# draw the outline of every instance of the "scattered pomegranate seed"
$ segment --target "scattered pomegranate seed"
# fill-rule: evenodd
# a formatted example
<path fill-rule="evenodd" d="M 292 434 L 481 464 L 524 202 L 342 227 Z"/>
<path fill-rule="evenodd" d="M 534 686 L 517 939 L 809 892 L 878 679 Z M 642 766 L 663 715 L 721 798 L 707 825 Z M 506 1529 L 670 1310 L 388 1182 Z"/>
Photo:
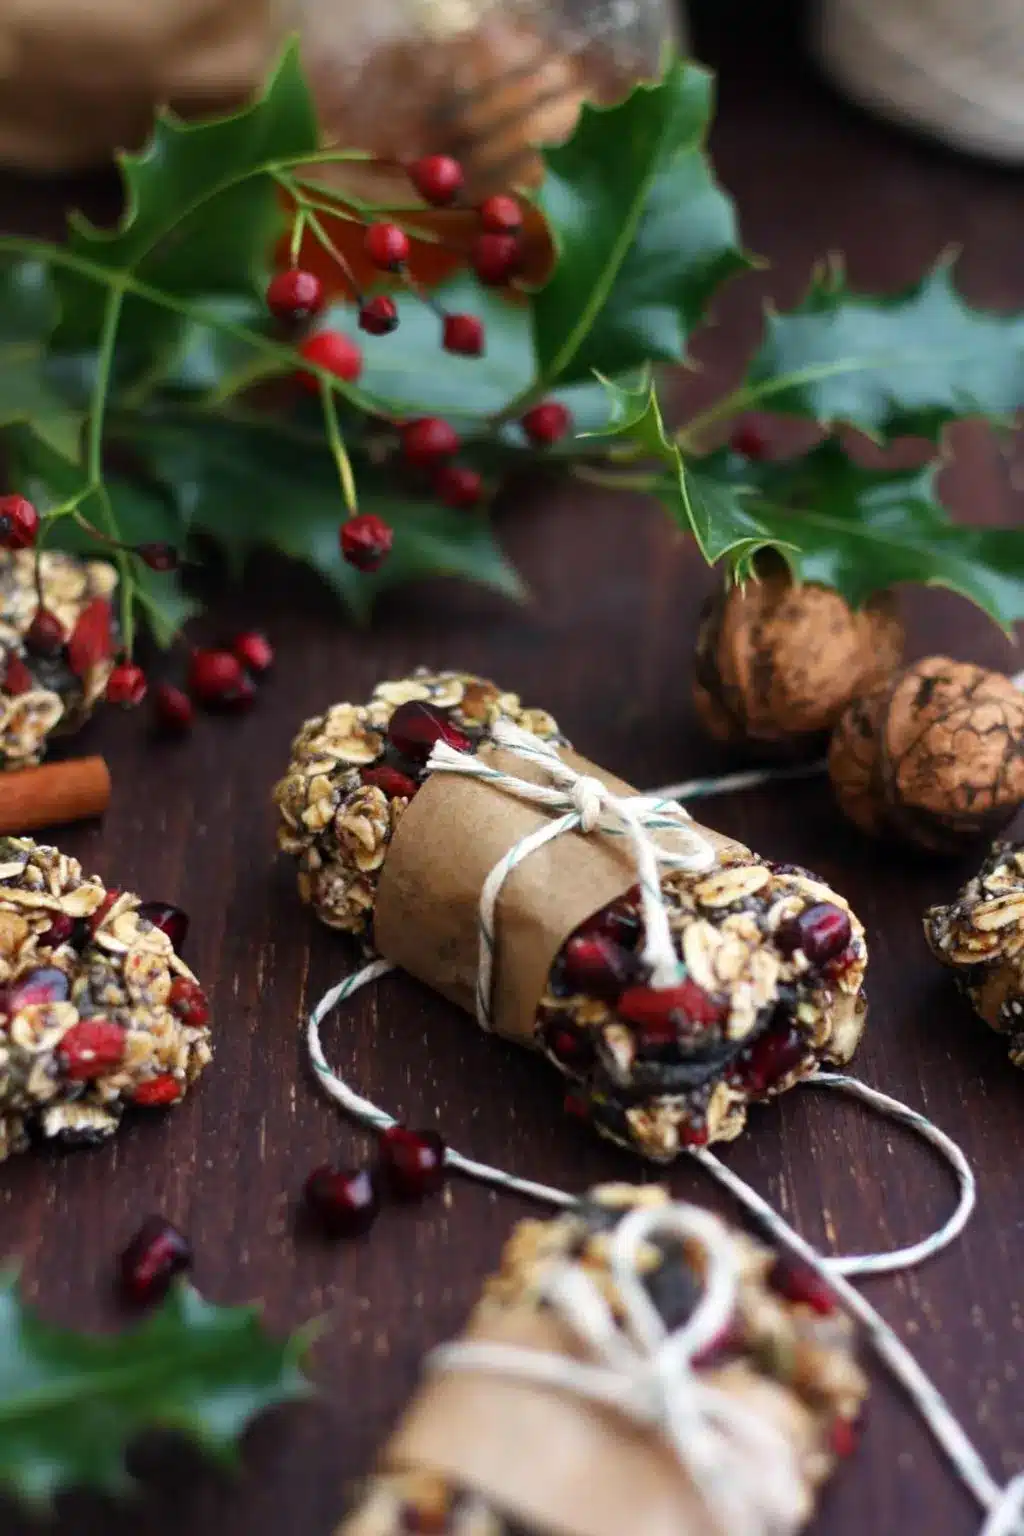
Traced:
<path fill-rule="evenodd" d="M 396 1197 L 406 1200 L 419 1200 L 440 1190 L 445 1180 L 445 1143 L 440 1135 L 430 1130 L 413 1131 L 401 1126 L 395 1126 L 382 1133 L 379 1140 L 380 1165 L 390 1190 Z"/>
<path fill-rule="evenodd" d="M 121 890 L 116 888 L 108 888 L 99 906 L 88 920 L 92 932 L 96 933 L 102 925 L 111 910 L 123 894 Z"/>
<path fill-rule="evenodd" d="M 833 1421 L 829 1431 L 829 1448 L 838 1459 L 845 1460 L 852 1456 L 858 1447 L 859 1441 L 858 1427 L 853 1421 L 837 1416 Z"/>
<path fill-rule="evenodd" d="M 392 527 L 376 514 L 366 513 L 351 516 L 340 526 L 339 539 L 343 558 L 357 569 L 367 573 L 375 571 L 381 566 L 391 550 L 394 536 Z"/>
<path fill-rule="evenodd" d="M 444 316 L 442 332 L 442 343 L 444 350 L 456 354 L 474 357 L 478 357 L 483 354 L 485 347 L 484 327 L 477 317 L 463 313 L 455 313 Z"/>
<path fill-rule="evenodd" d="M 610 1000 L 618 997 L 634 974 L 635 967 L 633 958 L 609 939 L 601 935 L 589 936 L 576 935 L 567 941 L 563 951 L 564 973 L 567 983 L 576 991 Z"/>
<path fill-rule="evenodd" d="M 783 1078 L 799 1067 L 807 1057 L 809 1048 L 806 1038 L 793 1023 L 787 1021 L 779 1025 L 773 1025 L 748 1047 L 739 1054 L 728 1073 L 729 1080 L 753 1096 L 763 1095 Z"/>
<path fill-rule="evenodd" d="M 55 614 L 43 607 L 38 607 L 24 638 L 24 643 L 27 650 L 38 655 L 55 655 L 63 648 L 66 638 L 64 628 Z"/>
<path fill-rule="evenodd" d="M 366 301 L 361 307 L 358 313 L 358 323 L 361 329 L 372 335 L 386 335 L 394 331 L 400 322 L 397 306 L 393 299 L 385 295 L 377 295 Z"/>
<path fill-rule="evenodd" d="M 232 642 L 232 652 L 249 672 L 259 676 L 266 674 L 272 667 L 275 659 L 273 648 L 265 635 L 257 631 L 248 631 L 237 634 Z"/>
<path fill-rule="evenodd" d="M 116 1070 L 123 1062 L 126 1036 L 124 1028 L 120 1024 L 103 1018 L 94 1017 L 81 1020 L 66 1031 L 59 1044 L 58 1053 L 61 1068 L 67 1078 L 73 1081 L 91 1081 Z"/>
<path fill-rule="evenodd" d="M 787 919 L 779 926 L 775 936 L 777 946 L 785 954 L 791 954 L 800 948 L 812 966 L 819 967 L 836 958 L 845 951 L 850 942 L 852 930 L 849 914 L 832 903 L 818 903 L 806 909 L 796 917 Z"/>
<path fill-rule="evenodd" d="M 164 573 L 177 570 L 180 562 L 178 551 L 167 543 L 153 542 L 134 546 L 133 552 L 140 561 L 153 571 Z"/>
<path fill-rule="evenodd" d="M 760 428 L 749 422 L 737 427 L 730 439 L 730 445 L 734 451 L 752 460 L 762 460 L 768 455 L 770 445 L 768 438 Z"/>
<path fill-rule="evenodd" d="M 483 488 L 482 476 L 474 470 L 465 466 L 443 464 L 436 471 L 433 484 L 434 492 L 442 503 L 456 510 L 465 510 L 476 506 L 481 499 Z"/>
<path fill-rule="evenodd" d="M 306 339 L 297 350 L 304 359 L 347 383 L 356 383 L 362 371 L 363 363 L 362 352 L 357 342 L 341 332 L 330 330 L 323 330 Z M 320 378 L 314 373 L 303 370 L 296 377 L 306 391 L 315 395 L 320 394 Z"/>
<path fill-rule="evenodd" d="M 779 1256 L 773 1264 L 768 1276 L 768 1284 L 776 1293 L 792 1303 L 806 1305 L 821 1316 L 830 1316 L 835 1312 L 837 1305 L 836 1297 L 826 1281 L 808 1264 L 800 1260 Z"/>
<path fill-rule="evenodd" d="M 407 463 L 419 468 L 430 468 L 455 454 L 460 446 L 458 435 L 450 424 L 438 417 L 423 417 L 407 422 L 401 430 L 402 453 Z"/>
<path fill-rule="evenodd" d="M 315 316 L 324 308 L 325 292 L 322 282 L 316 274 L 300 268 L 291 268 L 279 273 L 271 280 L 266 293 L 267 307 L 276 319 L 286 324 L 298 324 Z"/>
<path fill-rule="evenodd" d="M 463 188 L 465 178 L 461 165 L 453 157 L 437 154 L 421 158 L 409 167 L 410 179 L 424 201 L 434 206 L 448 206 L 455 200 Z"/>
<path fill-rule="evenodd" d="M 566 406 L 558 401 L 550 400 L 536 405 L 526 412 L 521 420 L 521 426 L 531 442 L 538 446 L 550 446 L 562 439 L 569 433 L 572 425 L 572 415 Z"/>
<path fill-rule="evenodd" d="M 197 649 L 191 657 L 188 675 L 188 688 L 193 697 L 208 705 L 231 704 L 238 702 L 243 696 L 247 679 L 242 664 L 236 655 L 229 651 L 209 649 Z"/>
<path fill-rule="evenodd" d="M 210 1015 L 208 999 L 199 984 L 189 978 L 177 976 L 171 984 L 168 999 L 169 1008 L 189 1027 L 200 1028 L 207 1026 Z"/>
<path fill-rule="evenodd" d="M 671 1024 L 676 1031 L 696 1028 L 701 1032 L 723 1023 L 729 1012 L 728 1004 L 705 991 L 691 978 L 687 977 L 676 987 L 662 989 L 640 986 L 629 988 L 619 999 L 616 1012 L 628 1022 L 644 1027 Z"/>
<path fill-rule="evenodd" d="M 191 728 L 194 718 L 194 706 L 184 691 L 170 684 L 162 683 L 155 690 L 153 700 L 154 710 L 158 723 L 165 729 L 172 732 L 183 734 Z"/>
<path fill-rule="evenodd" d="M 4 987 L 0 993 L 0 1009 L 10 1015 L 14 1015 L 30 1007 L 45 1006 L 66 1001 L 70 994 L 69 980 L 65 972 L 54 966 L 45 966 L 32 969 Z"/>
<path fill-rule="evenodd" d="M 414 798 L 419 786 L 413 779 L 399 770 L 387 764 L 381 764 L 376 766 L 362 769 L 361 778 L 363 783 L 380 789 L 388 798 Z"/>
<path fill-rule="evenodd" d="M 498 194 L 486 198 L 480 206 L 479 215 L 481 227 L 487 232 L 501 234 L 515 234 L 521 229 L 523 216 L 521 204 L 511 196 Z"/>
<path fill-rule="evenodd" d="M 85 678 L 95 666 L 109 659 L 114 649 L 111 628 L 111 611 L 109 603 L 101 598 L 96 598 L 86 605 L 77 620 L 68 642 L 68 662 L 73 672 L 80 678 Z"/>
<path fill-rule="evenodd" d="M 314 1169 L 304 1184 L 304 1198 L 307 1207 L 328 1234 L 337 1237 L 358 1236 L 369 1229 L 380 1211 L 380 1196 L 374 1176 L 367 1170 L 339 1170 L 326 1165 Z"/>
<path fill-rule="evenodd" d="M 32 503 L 21 495 L 11 494 L 0 497 L 0 547 L 9 550 L 19 550 L 31 547 L 36 543 L 40 522 L 38 511 Z"/>
<path fill-rule="evenodd" d="M 122 1291 L 128 1300 L 139 1305 L 146 1305 L 162 1299 L 174 1278 L 191 1267 L 193 1260 L 192 1248 L 185 1236 L 162 1216 L 155 1215 L 146 1219 L 121 1254 L 119 1261 L 119 1274 Z"/>
<path fill-rule="evenodd" d="M 138 1085 L 133 1091 L 131 1097 L 133 1104 L 142 1107 L 167 1107 L 180 1101 L 183 1096 L 183 1085 L 173 1074 L 166 1073 L 160 1075 Z"/>
<path fill-rule="evenodd" d="M 566 1028 L 553 1030 L 547 1041 L 548 1048 L 557 1061 L 568 1068 L 580 1070 L 590 1065 L 595 1057 L 592 1043 L 586 1035 Z"/>
<path fill-rule="evenodd" d="M 144 670 L 135 663 L 124 662 L 114 668 L 108 681 L 105 695 L 108 702 L 126 707 L 136 707 L 143 701 L 147 692 L 148 684 Z"/>
<path fill-rule="evenodd" d="M 364 242 L 366 253 L 372 263 L 383 270 L 396 271 L 407 261 L 410 250 L 410 243 L 408 237 L 402 229 L 393 223 L 378 222 L 370 224 L 366 231 Z"/>
<path fill-rule="evenodd" d="M 485 232 L 476 237 L 470 252 L 470 263 L 478 279 L 487 286 L 500 286 L 508 282 L 518 271 L 521 260 L 520 243 L 514 235 Z"/>
<path fill-rule="evenodd" d="M 12 652 L 7 655 L 4 671 L 2 690 L 12 696 L 18 696 L 31 690 L 34 685 L 32 676 L 24 662 L 17 654 Z"/>
<path fill-rule="evenodd" d="M 180 952 L 187 939 L 190 923 L 188 915 L 180 908 L 172 904 L 155 901 L 141 903 L 137 910 L 137 916 L 162 932 L 169 938 L 175 950 Z"/>
<path fill-rule="evenodd" d="M 414 764 L 421 765 L 426 763 L 435 744 L 442 740 L 457 751 L 469 751 L 471 746 L 469 739 L 440 709 L 421 701 L 409 701 L 397 707 L 387 727 L 387 739 L 396 752 Z"/>

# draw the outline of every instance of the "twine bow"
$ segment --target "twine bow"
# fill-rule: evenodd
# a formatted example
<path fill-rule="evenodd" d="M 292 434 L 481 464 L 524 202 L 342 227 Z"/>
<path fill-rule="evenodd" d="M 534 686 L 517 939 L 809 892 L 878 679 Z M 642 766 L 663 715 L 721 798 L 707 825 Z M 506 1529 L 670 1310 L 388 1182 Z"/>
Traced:
<path fill-rule="evenodd" d="M 427 765 L 430 772 L 455 773 L 488 781 L 516 797 L 564 813 L 515 843 L 490 872 L 481 891 L 479 911 L 480 948 L 476 992 L 476 1018 L 485 1031 L 492 1029 L 492 995 L 497 903 L 506 878 L 524 859 L 550 841 L 570 831 L 629 837 L 635 857 L 645 934 L 642 958 L 650 970 L 649 986 L 662 990 L 679 984 L 682 974 L 673 942 L 660 882 L 660 865 L 697 872 L 710 868 L 716 857 L 713 845 L 690 824 L 689 813 L 675 801 L 641 794 L 618 796 L 596 777 L 581 774 L 562 760 L 554 747 L 509 722 L 498 721 L 490 732 L 494 743 L 544 768 L 550 782 L 540 784 L 511 775 L 478 757 L 454 749 L 442 741 L 435 744 Z M 649 833 L 668 828 L 680 833 L 685 846 L 677 851 L 659 846 Z"/>
<path fill-rule="evenodd" d="M 611 1408 L 633 1423 L 660 1432 L 723 1532 L 756 1530 L 781 1536 L 796 1529 L 807 1514 L 807 1496 L 792 1449 L 781 1431 L 696 1372 L 695 1361 L 719 1338 L 734 1313 L 738 1276 L 735 1246 L 721 1222 L 710 1213 L 682 1203 L 632 1211 L 622 1219 L 611 1238 L 609 1262 L 625 1321 L 618 1327 L 607 1300 L 590 1274 L 572 1262 L 554 1264 L 542 1284 L 542 1294 L 567 1329 L 587 1349 L 588 1360 L 512 1345 L 479 1341 L 454 1342 L 433 1351 L 427 1361 L 433 1369 L 485 1371 L 535 1382 Z M 643 1249 L 658 1237 L 698 1244 L 706 1259 L 703 1294 L 685 1325 L 670 1333 L 648 1294 L 639 1269 Z"/>

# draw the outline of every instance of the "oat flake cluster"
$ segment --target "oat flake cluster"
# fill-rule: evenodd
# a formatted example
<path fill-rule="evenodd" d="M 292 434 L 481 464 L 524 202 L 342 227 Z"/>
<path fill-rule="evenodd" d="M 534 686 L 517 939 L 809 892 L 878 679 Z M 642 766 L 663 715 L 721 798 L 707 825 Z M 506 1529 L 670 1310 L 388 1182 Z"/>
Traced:
<path fill-rule="evenodd" d="M 178 1101 L 211 1059 L 206 999 L 166 933 L 145 915 L 151 910 L 156 918 L 168 908 L 144 904 L 132 893 L 106 889 L 96 877 L 86 878 L 76 860 L 24 837 L 0 839 L 0 1159 L 27 1146 L 30 1131 L 71 1144 L 91 1143 L 115 1132 L 126 1104 L 165 1105 Z"/>

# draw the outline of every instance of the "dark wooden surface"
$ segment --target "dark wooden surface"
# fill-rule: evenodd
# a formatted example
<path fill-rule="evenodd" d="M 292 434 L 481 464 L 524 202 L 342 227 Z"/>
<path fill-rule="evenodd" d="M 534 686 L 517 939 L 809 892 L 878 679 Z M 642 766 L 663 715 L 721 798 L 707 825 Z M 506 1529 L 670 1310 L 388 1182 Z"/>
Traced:
<path fill-rule="evenodd" d="M 304 1172 L 324 1158 L 362 1158 L 370 1145 L 317 1095 L 304 1068 L 297 1035 L 300 1016 L 347 963 L 345 951 L 298 906 L 288 865 L 275 864 L 268 794 L 301 718 L 420 661 L 489 673 L 553 711 L 586 753 L 643 786 L 717 768 L 722 762 L 695 731 L 688 684 L 697 604 L 710 578 L 652 509 L 537 488 L 508 500 L 503 531 L 533 585 L 534 605 L 519 611 L 472 591 L 436 588 L 391 601 L 371 632 L 352 633 L 315 585 L 277 567 L 259 570 L 222 619 L 263 622 L 279 647 L 280 670 L 249 719 L 204 722 L 180 749 L 151 746 L 135 717 L 110 715 L 92 728 L 87 745 L 109 755 L 117 790 L 104 827 L 66 832 L 61 843 L 110 881 L 182 903 L 193 915 L 191 959 L 215 1001 L 217 1063 L 181 1111 L 140 1121 L 98 1153 L 14 1159 L 0 1171 L 0 1254 L 22 1259 L 27 1291 L 54 1321 L 111 1326 L 119 1318 L 111 1293 L 111 1257 L 144 1214 L 161 1209 L 193 1235 L 199 1286 L 219 1302 L 264 1298 L 269 1323 L 282 1329 L 323 1313 L 330 1324 L 312 1359 L 322 1402 L 271 1416 L 250 1435 L 243 1474 L 234 1482 L 176 1454 L 144 1453 L 145 1495 L 126 1513 L 77 1497 L 61 1512 L 64 1535 L 325 1536 L 411 1389 L 423 1349 L 456 1330 L 524 1204 L 457 1181 L 444 1199 L 417 1211 L 387 1211 L 368 1240 L 330 1249 L 295 1238 L 291 1216 Z M 959 1247 L 913 1276 L 870 1282 L 870 1293 L 956 1407 L 997 1476 L 1024 1467 L 1020 1177 L 1024 1083 L 927 955 L 919 925 L 924 905 L 953 891 L 969 863 L 934 864 L 868 844 L 840 825 L 823 785 L 736 796 L 708 807 L 709 820 L 768 855 L 807 862 L 847 893 L 869 928 L 872 1013 L 856 1070 L 930 1114 L 960 1140 L 980 1175 L 980 1210 Z M 1024 219 L 1019 178 L 937 153 L 863 119 L 761 48 L 743 53 L 729 36 L 716 150 L 723 179 L 738 197 L 750 244 L 773 259 L 774 274 L 738 285 L 701 350 L 707 373 L 686 391 L 715 389 L 736 373 L 764 292 L 792 300 L 819 253 L 842 248 L 860 285 L 905 283 L 950 242 L 964 246 L 963 278 L 975 301 L 1024 305 Z M 457 1146 L 536 1178 L 578 1189 L 596 1179 L 642 1177 L 643 1169 L 560 1116 L 558 1086 L 544 1064 L 490 1039 L 410 983 L 397 980 L 358 1002 L 327 1034 L 330 1052 L 372 1096 L 413 1122 L 437 1122 Z M 811 1237 L 847 1250 L 905 1242 L 931 1227 L 952 1200 L 948 1177 L 916 1144 L 826 1095 L 800 1091 L 753 1120 L 727 1158 Z M 978 1515 L 890 1384 L 876 1371 L 864 1447 L 830 1488 L 815 1530 L 835 1536 L 892 1531 L 967 1536 Z M 985 433 L 960 432 L 948 490 L 961 514 L 985 520 L 1023 515 L 1011 468 Z M 963 603 L 941 594 L 916 594 L 911 603 L 914 653 L 936 650 L 1010 667 L 1012 649 Z M 60 194 L 7 182 L 1 206 L 13 226 L 44 221 Z M 670 1178 L 677 1193 L 722 1202 L 683 1165 Z M 21 1534 L 21 1523 L 0 1511 L 0 1529 Z"/>

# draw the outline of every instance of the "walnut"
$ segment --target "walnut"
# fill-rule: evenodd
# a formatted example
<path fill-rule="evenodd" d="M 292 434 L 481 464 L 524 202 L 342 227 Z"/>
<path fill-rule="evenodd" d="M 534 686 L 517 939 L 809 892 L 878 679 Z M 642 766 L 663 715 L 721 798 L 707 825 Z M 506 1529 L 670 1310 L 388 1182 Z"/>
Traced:
<path fill-rule="evenodd" d="M 899 666 L 905 637 L 892 597 L 883 593 L 855 612 L 836 591 L 814 584 L 796 585 L 781 561 L 761 562 L 756 580 L 718 592 L 705 606 L 698 635 L 694 695 L 698 715 L 707 732 L 719 741 L 786 755 L 809 755 L 820 748 L 851 699 L 886 679 Z"/>
<path fill-rule="evenodd" d="M 877 835 L 894 835 L 934 851 L 953 852 L 980 836 L 993 834 L 1009 823 L 1024 799 L 1024 696 L 1005 675 L 943 657 L 931 657 L 919 662 L 850 705 L 834 733 L 829 754 L 829 770 L 840 807 L 861 829 Z"/>

